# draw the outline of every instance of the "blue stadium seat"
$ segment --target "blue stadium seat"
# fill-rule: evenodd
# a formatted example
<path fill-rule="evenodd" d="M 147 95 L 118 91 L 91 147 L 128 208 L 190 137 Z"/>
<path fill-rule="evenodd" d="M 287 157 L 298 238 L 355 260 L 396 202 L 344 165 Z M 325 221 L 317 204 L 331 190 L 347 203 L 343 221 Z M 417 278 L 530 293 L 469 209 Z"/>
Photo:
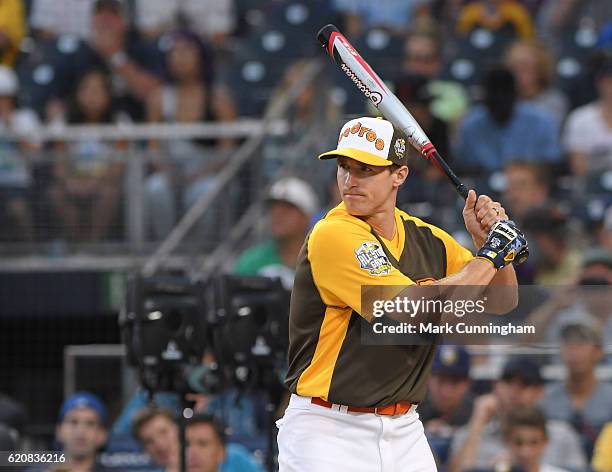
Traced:
<path fill-rule="evenodd" d="M 504 53 L 514 38 L 514 34 L 506 29 L 494 32 L 483 28 L 478 28 L 465 36 L 452 39 L 453 49 L 450 55 L 445 61 L 445 67 L 442 75 L 444 79 L 457 81 L 468 87 L 479 83 L 483 71 L 491 64 L 501 61 Z"/>
<path fill-rule="evenodd" d="M 353 44 L 362 57 L 370 64 L 377 74 L 387 81 L 391 82 L 397 79 L 402 72 L 401 63 L 403 55 L 404 40 L 403 36 L 390 34 L 384 30 L 375 28 L 368 31 Z"/>
<path fill-rule="evenodd" d="M 275 4 L 266 14 L 265 22 L 258 34 L 262 35 L 270 31 L 282 34 L 287 38 L 286 49 L 281 49 L 278 53 L 289 55 L 294 58 L 301 57 L 309 57 L 318 53 L 318 43 L 316 39 L 316 34 L 321 27 L 334 20 L 334 14 L 328 2 L 321 0 L 299 1 L 292 0 Z"/>
<path fill-rule="evenodd" d="M 236 102 L 240 116 L 261 116 L 276 86 L 280 83 L 286 66 L 285 62 L 266 61 L 255 55 L 251 57 L 242 57 L 234 59 L 221 73 L 222 81 L 229 87 Z"/>
<path fill-rule="evenodd" d="M 63 35 L 56 39 L 37 43 L 34 50 L 27 56 L 22 58 L 18 65 L 17 70 L 20 82 L 20 92 L 19 99 L 22 106 L 33 108 L 42 116 L 46 102 L 50 98 L 56 96 L 65 96 L 70 93 L 69 84 L 73 83 L 72 72 L 76 69 L 69 64 L 79 64 L 81 56 L 84 50 L 84 44 L 76 37 L 69 35 Z"/>
<path fill-rule="evenodd" d="M 579 93 L 582 86 L 582 82 L 589 77 L 588 62 L 594 52 L 597 41 L 597 31 L 589 27 L 582 27 L 565 35 L 560 42 L 560 48 L 556 65 L 556 85 L 572 98 Z M 572 103 L 572 105 L 576 105 L 580 103 Z"/>

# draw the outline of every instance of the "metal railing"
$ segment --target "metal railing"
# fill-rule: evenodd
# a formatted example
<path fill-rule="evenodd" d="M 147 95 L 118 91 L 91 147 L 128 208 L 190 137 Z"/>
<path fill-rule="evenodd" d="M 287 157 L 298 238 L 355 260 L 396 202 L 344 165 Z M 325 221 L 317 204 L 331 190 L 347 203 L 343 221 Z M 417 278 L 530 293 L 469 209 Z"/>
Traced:
<path fill-rule="evenodd" d="M 209 219 L 212 212 L 222 213 L 217 229 L 228 233 L 237 228 L 247 230 L 257 212 L 258 203 L 263 197 L 267 183 L 253 162 L 261 158 L 262 143 L 269 138 L 283 138 L 288 132 L 287 112 L 303 90 L 316 79 L 322 68 L 322 62 L 314 60 L 305 69 L 300 79 L 276 98 L 261 119 L 241 119 L 231 123 L 157 124 L 127 124 L 92 126 L 47 126 L 34 130 L 26 136 L 7 132 L 0 134 L 0 141 L 47 143 L 64 142 L 68 146 L 89 141 L 121 143 L 123 149 L 113 151 L 112 160 L 122 162 L 124 166 L 123 183 L 123 220 L 121 232 L 125 239 L 92 243 L 67 244 L 54 240 L 38 241 L 33 244 L 20 241 L 15 244 L 0 244 L 0 250 L 5 255 L 0 262 L 0 270 L 60 270 L 69 269 L 122 270 L 141 267 L 144 274 L 152 274 L 162 267 L 180 267 L 186 264 L 202 263 L 207 255 L 226 240 L 212 238 L 203 242 L 201 238 L 189 241 L 189 236 L 203 219 Z M 145 218 L 147 170 L 154 162 L 174 160 L 177 166 L 181 164 L 182 158 L 171 158 L 163 152 L 150 150 L 146 143 L 153 140 L 163 145 L 177 142 L 229 138 L 243 143 L 230 151 L 204 149 L 201 156 L 189 155 L 186 160 L 193 158 L 225 161 L 224 165 L 214 178 L 208 191 L 201 193 L 162 241 L 150 238 Z M 39 150 L 31 155 L 28 165 L 43 165 L 50 168 L 57 159 L 58 153 Z M 237 182 L 246 175 L 250 179 L 244 189 Z M 60 152 L 60 159 L 71 159 L 67 152 Z M 45 220 L 54 221 L 54 215 L 45 215 Z M 191 252 L 187 257 L 180 251 L 186 248 Z M 184 191 L 179 181 L 177 192 Z M 251 215 L 246 219 L 241 219 L 243 215 Z M 73 248 L 78 254 L 71 253 Z"/>

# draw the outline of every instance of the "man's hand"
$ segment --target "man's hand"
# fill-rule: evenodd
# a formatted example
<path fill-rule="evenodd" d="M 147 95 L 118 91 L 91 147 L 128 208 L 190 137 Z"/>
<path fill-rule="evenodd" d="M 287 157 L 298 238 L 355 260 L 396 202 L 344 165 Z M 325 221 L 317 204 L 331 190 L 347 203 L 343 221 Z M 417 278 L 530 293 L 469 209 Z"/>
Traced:
<path fill-rule="evenodd" d="M 486 394 L 477 398 L 474 403 L 474 407 L 472 415 L 472 421 L 477 424 L 483 426 L 488 423 L 495 413 L 499 408 L 499 402 L 497 398 L 494 394 Z"/>
<path fill-rule="evenodd" d="M 487 260 L 492 263 L 495 268 L 499 270 L 509 264 L 515 262 L 519 264 L 525 261 L 529 254 L 527 241 L 524 235 L 516 226 L 513 221 L 499 221 L 494 224 L 486 240 L 477 253 L 477 257 Z"/>
<path fill-rule="evenodd" d="M 501 220 L 507 220 L 509 219 L 504 209 L 500 203 L 494 201 L 489 197 L 485 195 L 481 195 L 477 198 L 475 190 L 469 190 L 463 211 L 463 216 L 466 228 L 470 234 L 472 238 L 476 248 L 480 248 L 484 243 L 494 223 Z"/>

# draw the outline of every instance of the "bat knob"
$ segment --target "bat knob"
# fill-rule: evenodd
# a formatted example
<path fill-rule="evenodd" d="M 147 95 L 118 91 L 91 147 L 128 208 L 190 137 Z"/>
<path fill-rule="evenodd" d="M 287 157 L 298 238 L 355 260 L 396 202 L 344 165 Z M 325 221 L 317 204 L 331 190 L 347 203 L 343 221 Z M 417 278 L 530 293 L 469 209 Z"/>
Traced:
<path fill-rule="evenodd" d="M 459 195 L 464 199 L 467 199 L 468 193 L 469 191 L 467 187 L 462 183 L 458 185 L 457 184 L 456 190 Z"/>
<path fill-rule="evenodd" d="M 328 24 L 319 30 L 317 34 L 317 40 L 321 43 L 323 47 L 327 47 L 331 38 L 332 33 L 336 32 L 339 33 L 338 28 L 332 24 Z"/>

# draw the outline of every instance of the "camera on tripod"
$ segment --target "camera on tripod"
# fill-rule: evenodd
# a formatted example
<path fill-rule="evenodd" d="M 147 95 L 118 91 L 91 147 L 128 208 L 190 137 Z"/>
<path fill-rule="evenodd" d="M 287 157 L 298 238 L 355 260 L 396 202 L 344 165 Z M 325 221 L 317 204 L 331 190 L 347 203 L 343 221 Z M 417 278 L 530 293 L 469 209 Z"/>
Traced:
<path fill-rule="evenodd" d="M 128 363 L 137 367 L 141 383 L 149 392 L 172 391 L 183 394 L 191 392 L 213 394 L 228 386 L 261 388 L 270 391 L 281 389 L 281 378 L 284 373 L 288 340 L 289 292 L 283 289 L 280 279 L 252 276 L 220 275 L 206 283 L 192 280 L 183 275 L 159 275 L 146 278 L 133 273 L 128 279 L 126 302 L 119 319 L 123 341 L 127 348 Z M 206 355 L 215 361 L 204 362 Z"/>

